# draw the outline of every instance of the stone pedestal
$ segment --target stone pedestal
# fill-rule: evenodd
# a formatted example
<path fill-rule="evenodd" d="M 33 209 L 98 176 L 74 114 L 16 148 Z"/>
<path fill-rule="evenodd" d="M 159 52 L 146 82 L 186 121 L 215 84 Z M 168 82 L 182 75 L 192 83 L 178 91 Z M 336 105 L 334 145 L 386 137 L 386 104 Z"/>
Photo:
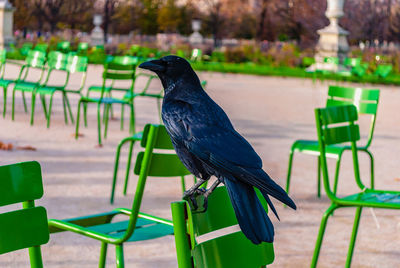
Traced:
<path fill-rule="evenodd" d="M 13 32 L 13 15 L 15 8 L 6 0 L 4 1 L 0 1 L 0 49 L 4 49 L 9 48 L 10 44 L 14 43 Z"/>
<path fill-rule="evenodd" d="M 189 36 L 189 40 L 190 44 L 194 46 L 199 45 L 203 43 L 203 37 L 199 32 L 199 31 L 201 28 L 201 21 L 197 19 L 193 19 L 195 20 L 192 20 L 192 28 L 194 32 Z"/>
<path fill-rule="evenodd" d="M 95 14 L 93 18 L 93 23 L 95 26 L 90 35 L 91 39 L 91 45 L 94 46 L 100 45 L 104 45 L 104 34 L 103 30 L 100 26 L 102 23 L 102 16 L 98 14 Z"/>
<path fill-rule="evenodd" d="M 317 46 L 316 62 L 320 65 L 324 65 L 323 59 L 326 57 L 338 57 L 341 63 L 346 56 L 349 50 L 349 46 L 347 40 L 348 31 L 345 30 L 339 26 L 338 22 L 339 18 L 344 15 L 343 8 L 344 0 L 328 0 L 328 5 L 326 15 L 330 19 L 330 24 L 326 27 L 318 31 L 320 37 Z M 337 71 L 338 66 L 326 66 L 322 69 L 329 69 L 333 68 L 333 71 Z"/>

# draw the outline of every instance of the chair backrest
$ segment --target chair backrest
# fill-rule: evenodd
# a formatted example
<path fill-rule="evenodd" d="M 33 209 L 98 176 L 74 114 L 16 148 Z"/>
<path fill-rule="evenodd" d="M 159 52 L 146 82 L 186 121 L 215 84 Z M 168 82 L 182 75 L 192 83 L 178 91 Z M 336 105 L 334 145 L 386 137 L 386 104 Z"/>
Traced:
<path fill-rule="evenodd" d="M 357 66 L 361 64 L 361 60 L 363 59 L 359 58 L 345 58 L 344 61 L 344 65 L 348 67 L 353 67 Z"/>
<path fill-rule="evenodd" d="M 34 48 L 34 50 L 38 50 L 39 51 L 44 52 L 46 53 L 48 48 L 48 44 L 46 43 L 38 43 Z"/>
<path fill-rule="evenodd" d="M 378 75 L 380 77 L 385 78 L 389 75 L 393 68 L 394 67 L 390 64 L 382 64 L 384 65 L 379 65 L 376 70 L 375 73 L 375 75 Z"/>
<path fill-rule="evenodd" d="M 70 42 L 66 41 L 61 41 L 63 42 L 58 42 L 57 45 L 56 50 L 61 52 L 66 53 L 70 52 Z"/>
<path fill-rule="evenodd" d="M 103 89 L 101 93 L 101 98 L 103 97 L 106 86 L 109 80 L 113 85 L 115 81 L 120 80 L 131 81 L 129 89 L 131 91 L 131 95 L 133 95 L 133 89 L 135 77 L 135 73 L 138 62 L 138 60 L 136 57 L 126 56 L 117 56 L 109 58 L 104 64 L 103 79 Z"/>
<path fill-rule="evenodd" d="M 176 154 L 177 153 L 169 152 L 165 153 L 157 151 L 157 153 L 153 152 L 154 149 L 169 150 L 173 150 L 173 145 L 163 125 L 153 125 L 149 124 L 145 126 L 141 142 L 141 146 L 145 149 L 138 153 L 133 173 L 139 176 L 132 206 L 132 213 L 130 217 L 130 223 L 127 231 L 122 240 L 128 239 L 133 233 L 139 211 L 147 177 L 181 177 L 191 174 L 181 162 Z"/>
<path fill-rule="evenodd" d="M 68 56 L 66 70 L 71 73 L 80 72 L 85 72 L 87 71 L 88 63 L 88 59 L 86 56 L 82 56 L 71 53 Z"/>
<path fill-rule="evenodd" d="M 31 50 L 33 46 L 33 44 L 29 42 L 27 42 L 23 44 L 19 50 L 21 55 L 26 56 L 28 54 L 29 50 Z"/>
<path fill-rule="evenodd" d="M 359 114 L 366 114 L 371 116 L 371 123 L 370 125 L 367 143 L 365 146 L 367 147 L 371 144 L 375 125 L 380 93 L 380 89 L 367 89 L 347 87 L 334 86 L 330 86 L 328 92 L 328 98 L 326 104 L 327 107 L 333 106 L 344 105 L 349 105 L 351 104 L 356 106 Z"/>
<path fill-rule="evenodd" d="M 355 123 L 358 119 L 358 114 L 356 106 L 352 105 L 344 105 L 340 106 L 333 106 L 325 108 L 315 109 L 315 114 L 317 131 L 319 144 L 321 165 L 324 183 L 324 187 L 328 197 L 333 200 L 338 199 L 332 191 L 330 187 L 325 150 L 325 146 L 346 142 L 350 142 L 352 151 L 354 169 L 356 182 L 360 189 L 364 189 L 366 188 L 361 181 L 360 177 L 357 153 L 356 141 L 360 140 L 360 135 L 359 126 Z"/>
<path fill-rule="evenodd" d="M 66 70 L 67 65 L 67 61 L 68 57 L 67 55 L 59 51 L 52 51 L 48 54 L 47 63 L 47 64 L 50 70 Z"/>
<path fill-rule="evenodd" d="M 38 50 L 30 50 L 27 55 L 26 59 L 25 60 L 25 64 L 30 67 L 39 68 L 43 68 L 45 64 L 46 60 L 46 53 Z"/>
<path fill-rule="evenodd" d="M 89 48 L 89 44 L 85 42 L 80 42 L 77 47 L 77 54 L 80 55 L 86 55 Z"/>
<path fill-rule="evenodd" d="M 187 267 L 218 268 L 230 267 L 235 268 L 243 267 L 256 268 L 264 266 L 273 262 L 274 258 L 274 251 L 272 243 L 263 243 L 256 245 L 246 238 L 237 225 L 237 221 L 227 191 L 225 187 L 217 187 L 209 197 L 207 211 L 199 213 L 192 213 L 187 202 L 183 201 L 171 203 L 176 249 L 179 268 Z M 198 199 L 198 203 L 202 201 Z"/>
<path fill-rule="evenodd" d="M 23 202 L 23 209 L 15 210 L 0 214 L 0 254 L 9 252 L 25 248 L 29 248 L 29 253 L 32 267 L 42 267 L 41 255 L 39 245 L 46 244 L 49 240 L 49 235 L 46 210 L 42 207 L 35 207 L 34 200 L 41 198 L 43 194 L 43 189 L 41 171 L 39 163 L 34 161 L 2 166 L 0 168 L 0 207 Z"/>

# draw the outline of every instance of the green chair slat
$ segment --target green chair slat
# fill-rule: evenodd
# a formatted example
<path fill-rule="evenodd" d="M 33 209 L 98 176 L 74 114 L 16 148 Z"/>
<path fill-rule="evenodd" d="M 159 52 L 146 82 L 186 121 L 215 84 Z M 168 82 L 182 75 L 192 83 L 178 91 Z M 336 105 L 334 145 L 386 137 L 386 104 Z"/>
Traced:
<path fill-rule="evenodd" d="M 57 51 L 51 51 L 48 56 L 47 62 L 48 66 L 50 69 L 61 70 L 66 70 L 67 64 L 67 55 L 61 52 Z"/>
<path fill-rule="evenodd" d="M 150 166 L 148 172 L 148 176 L 161 177 L 176 177 L 183 176 L 191 174 L 182 163 L 176 154 L 163 154 L 153 153 L 151 159 Z M 137 161 L 135 163 L 134 174 L 139 175 L 141 170 L 143 157 L 144 157 L 144 152 L 140 152 L 137 157 Z"/>
<path fill-rule="evenodd" d="M 334 124 L 343 123 L 341 122 L 355 121 L 358 119 L 358 115 L 356 107 L 352 105 L 347 105 L 343 106 L 334 106 L 328 107 L 325 109 L 321 109 L 320 111 L 321 119 L 324 125 Z"/>
<path fill-rule="evenodd" d="M 90 91 L 101 92 L 103 89 L 103 87 L 101 86 L 90 86 L 88 90 Z M 104 87 L 104 92 L 110 92 L 112 88 L 113 87 Z"/>
<path fill-rule="evenodd" d="M 103 79 L 107 79 L 122 80 L 130 80 L 134 79 L 134 75 L 135 75 L 133 71 L 132 72 L 122 73 L 110 72 L 110 70 L 109 70 L 103 73 Z"/>
<path fill-rule="evenodd" d="M 193 223 L 194 233 L 198 236 L 217 230 L 237 224 L 237 220 L 234 213 L 227 191 L 225 187 L 217 187 L 213 193 L 209 196 L 208 203 L 208 207 L 206 211 L 202 213 L 193 213 Z M 200 199 L 198 203 L 201 204 L 201 200 Z"/>
<path fill-rule="evenodd" d="M 70 51 L 70 42 L 66 41 L 61 41 L 63 42 L 58 42 L 57 45 L 56 50 L 58 51 L 65 52 L 63 53 L 68 52 Z"/>
<path fill-rule="evenodd" d="M 8 85 L 9 85 L 14 82 L 15 82 L 14 80 L 2 79 L 0 79 L 0 87 L 8 87 Z"/>
<path fill-rule="evenodd" d="M 346 105 L 355 105 L 357 108 L 359 114 L 366 114 L 375 115 L 377 111 L 378 105 L 378 103 L 377 102 L 373 103 L 357 103 L 350 101 L 337 100 L 333 99 L 328 99 L 327 102 L 327 107 L 331 106 Z"/>
<path fill-rule="evenodd" d="M 341 143 L 346 142 L 356 141 L 360 139 L 359 130 L 359 126 L 357 125 L 352 125 L 350 126 L 343 126 L 334 128 L 330 128 L 324 129 L 324 131 L 325 143 L 328 145 Z"/>
<path fill-rule="evenodd" d="M 8 212 L 0 214 L 0 254 L 9 252 L 25 248 L 46 244 L 49 240 L 49 233 L 47 223 L 47 215 L 46 210 L 42 207 L 34 207 L 31 208 Z M 4 200 L 0 197 L 0 201 Z M 16 187 L 22 186 L 20 184 Z"/>
<path fill-rule="evenodd" d="M 15 85 L 14 90 L 26 91 L 30 91 L 30 92 L 35 90 L 39 85 L 38 83 L 32 82 L 24 81 L 22 82 L 17 82 Z"/>
<path fill-rule="evenodd" d="M 318 141 L 312 140 L 298 140 L 296 145 L 294 147 L 294 151 L 299 152 L 305 153 L 318 156 L 319 154 L 319 146 Z M 332 157 L 336 156 L 341 153 L 344 149 L 342 145 L 338 146 L 334 145 L 331 145 L 326 147 L 326 154 Z"/>
<path fill-rule="evenodd" d="M 87 70 L 88 62 L 88 58 L 85 56 L 74 55 L 70 53 L 68 56 L 66 70 L 71 73 L 80 72 L 86 72 Z"/>
<path fill-rule="evenodd" d="M 31 200 L 35 200 L 41 198 L 43 194 L 43 188 L 42 181 L 41 170 L 40 166 L 38 162 L 33 161 L 31 162 L 27 162 L 15 164 L 10 165 L 0 166 L 0 206 L 2 206 Z"/>
<path fill-rule="evenodd" d="M 157 133 L 157 138 L 154 145 L 154 148 L 159 149 L 169 149 L 173 150 L 174 148 L 172 144 L 171 139 L 168 134 L 165 128 L 165 126 L 161 125 L 153 125 L 147 124 L 149 125 L 146 125 L 143 131 L 143 135 L 141 141 L 141 146 L 145 148 L 148 140 L 149 131 L 152 126 L 157 128 L 158 132 Z"/>
<path fill-rule="evenodd" d="M 30 50 L 25 60 L 26 64 L 31 67 L 40 68 L 44 67 L 45 66 L 46 56 L 45 52 L 44 52 L 37 50 Z"/>
<path fill-rule="evenodd" d="M 328 96 L 330 97 L 339 98 L 350 99 L 360 101 L 377 101 L 379 98 L 380 93 L 379 89 L 367 89 L 357 88 L 347 87 L 333 86 L 329 86 L 328 92 Z"/>
<path fill-rule="evenodd" d="M 111 61 L 108 63 L 110 68 L 121 68 L 118 70 L 129 70 L 129 68 L 127 67 L 123 67 L 126 66 L 137 65 L 139 61 L 137 57 L 125 56 L 114 56 Z"/>
<path fill-rule="evenodd" d="M 246 238 L 242 232 L 239 232 L 231 234 L 207 241 L 196 246 L 193 251 L 193 255 L 196 262 L 196 267 L 209 268 L 223 268 L 227 267 L 234 268 L 258 268 L 271 263 L 274 261 L 274 257 L 273 244 L 267 243 L 263 243 L 259 245 L 255 245 Z M 240 247 L 236 247 L 235 245 L 241 245 Z"/>

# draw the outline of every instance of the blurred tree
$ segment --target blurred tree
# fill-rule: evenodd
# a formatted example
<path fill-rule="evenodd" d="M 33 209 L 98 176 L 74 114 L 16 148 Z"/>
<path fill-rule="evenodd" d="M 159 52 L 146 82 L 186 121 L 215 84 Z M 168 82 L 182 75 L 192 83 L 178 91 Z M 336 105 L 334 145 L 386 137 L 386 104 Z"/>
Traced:
<path fill-rule="evenodd" d="M 75 30 L 73 29 L 78 29 L 86 31 L 89 31 L 89 28 L 91 28 L 92 19 L 94 11 L 94 4 L 96 0 L 84 0 L 86 1 L 78 0 L 67 0 L 67 4 L 63 5 L 61 9 L 62 19 L 63 22 L 69 25 L 70 29 Z"/>
<path fill-rule="evenodd" d="M 118 1 L 119 0 L 104 0 L 104 17 L 103 24 L 104 38 L 104 42 L 107 43 L 108 39 L 109 27 L 111 20 L 112 16 L 113 16 L 115 11 L 115 7 Z"/>
<path fill-rule="evenodd" d="M 140 11 L 141 9 L 139 1 L 135 0 L 126 1 L 122 2 L 116 7 L 114 15 L 112 17 L 112 27 L 115 33 L 123 34 L 127 34 L 134 30 L 138 28 L 138 19 L 140 15 Z"/>
<path fill-rule="evenodd" d="M 32 14 L 37 17 L 38 23 L 38 27 L 40 31 L 41 29 L 42 31 L 44 22 L 47 22 L 49 25 L 50 31 L 52 34 L 56 30 L 56 26 L 57 24 L 61 19 L 60 12 L 61 14 L 61 9 L 65 1 L 61 0 L 33 0 L 33 6 Z"/>
<path fill-rule="evenodd" d="M 140 0 L 142 7 L 140 11 L 139 20 L 138 18 L 138 23 L 140 31 L 142 34 L 153 35 L 157 34 L 159 29 L 159 24 L 158 26 L 157 20 L 159 9 L 161 2 L 160 0 Z"/>
<path fill-rule="evenodd" d="M 210 30 L 212 34 L 214 42 L 214 47 L 218 47 L 220 45 L 220 41 L 222 37 L 222 33 L 221 29 L 224 27 L 225 21 L 225 17 L 222 11 L 222 5 L 223 5 L 221 0 L 203 0 L 203 2 L 202 2 L 206 7 L 207 16 L 205 20 L 206 24 L 206 25 Z"/>
<path fill-rule="evenodd" d="M 159 30 L 164 31 L 162 32 L 172 33 L 177 31 L 177 28 L 181 20 L 182 19 L 180 15 L 181 15 L 180 8 L 177 7 L 176 2 L 175 0 L 166 0 L 166 1 L 161 7 L 158 13 L 157 20 L 157 22 L 159 26 Z"/>
<path fill-rule="evenodd" d="M 177 27 L 178 32 L 183 35 L 188 35 L 192 33 L 192 28 L 191 23 L 194 18 L 198 18 L 200 17 L 200 13 L 196 7 L 191 0 L 190 0 L 186 2 L 186 4 L 181 7 L 180 6 L 179 13 L 180 19 L 178 24 Z"/>

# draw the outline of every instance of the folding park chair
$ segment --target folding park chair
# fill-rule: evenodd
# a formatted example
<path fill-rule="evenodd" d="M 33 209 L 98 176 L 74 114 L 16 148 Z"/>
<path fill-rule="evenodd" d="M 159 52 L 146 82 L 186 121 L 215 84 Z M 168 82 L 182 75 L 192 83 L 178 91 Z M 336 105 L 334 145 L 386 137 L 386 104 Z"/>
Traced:
<path fill-rule="evenodd" d="M 70 42 L 66 41 L 61 41 L 63 42 L 58 42 L 57 44 L 56 51 L 58 51 L 66 54 L 70 52 L 71 51 Z"/>
<path fill-rule="evenodd" d="M 5 79 L 5 75 L 6 59 L 6 50 L 0 50 L 0 87 L 4 88 L 3 89 L 3 102 L 4 100 L 3 107 L 3 118 L 4 118 L 6 114 L 7 104 L 7 98 L 8 86 L 14 82 L 14 80 L 9 79 Z"/>
<path fill-rule="evenodd" d="M 17 209 L 0 214 L 0 254 L 2 254 L 22 249 L 28 248 L 29 252 L 30 262 L 32 268 L 42 268 L 43 266 L 40 245 L 46 244 L 49 240 L 49 232 L 47 220 L 47 214 L 45 208 L 35 206 L 34 200 L 39 199 L 43 196 L 43 189 L 41 171 L 39 163 L 33 161 L 3 166 L 0 167 L 0 207 L 22 202 L 22 209 Z"/>
<path fill-rule="evenodd" d="M 119 164 L 121 148 L 125 143 L 130 142 L 127 161 L 123 194 L 126 195 L 132 157 L 134 144 L 136 141 L 140 143 L 141 147 L 151 152 L 155 149 L 170 150 L 174 150 L 171 140 L 163 125 L 155 125 L 147 124 L 144 128 L 143 132 L 139 132 L 130 137 L 124 138 L 119 144 L 117 148 L 114 167 L 112 187 L 110 201 L 111 204 L 113 204 Z M 182 193 L 186 189 L 185 180 L 185 176 L 190 174 L 186 168 L 182 168 L 182 164 L 179 160 L 175 161 L 177 158 L 175 153 L 167 154 L 172 160 L 168 164 L 171 171 L 162 173 L 161 170 L 157 176 L 162 177 L 177 176 L 181 178 Z M 136 161 L 141 161 L 139 154 Z M 152 131 L 153 127 L 157 129 L 157 131 Z M 134 174 L 138 175 L 136 169 Z M 151 132 L 153 136 L 150 137 Z M 166 162 L 162 164 L 167 164 Z"/>
<path fill-rule="evenodd" d="M 365 186 L 361 180 L 359 168 L 358 155 L 359 147 L 355 144 L 360 138 L 359 126 L 354 123 L 358 118 L 357 108 L 352 105 L 346 105 L 344 106 L 336 106 L 318 109 L 315 110 L 315 114 L 320 154 L 319 155 L 323 177 L 324 189 L 331 202 L 330 206 L 323 215 L 318 235 L 312 260 L 311 267 L 316 267 L 323 238 L 328 218 L 336 209 L 344 207 L 355 207 L 356 211 L 345 267 L 350 267 L 362 209 L 364 207 L 391 209 L 400 209 L 400 192 L 390 191 L 374 190 Z M 332 191 L 329 180 L 327 164 L 327 148 L 332 145 L 344 143 L 342 142 L 350 142 L 354 171 L 355 182 L 361 191 L 355 194 L 343 197 L 338 197 L 334 191 Z"/>
<path fill-rule="evenodd" d="M 68 124 L 68 114 L 69 112 L 70 119 L 73 124 L 74 120 L 70 104 L 68 97 L 68 93 L 80 94 L 82 96 L 81 92 L 85 84 L 88 61 L 87 57 L 70 54 L 66 54 L 59 52 L 53 51 L 49 53 L 48 64 L 49 71 L 45 80 L 37 89 L 35 93 L 39 94 L 41 98 L 47 122 L 47 127 L 50 127 L 50 118 L 52 110 L 52 104 L 54 93 L 58 92 L 62 93 L 63 107 L 65 123 Z M 49 80 L 53 71 L 62 72 L 65 74 L 65 79 L 62 85 L 53 85 L 49 84 Z M 67 89 L 72 73 L 82 73 L 80 85 L 77 89 Z M 50 96 L 50 103 L 48 109 L 46 108 L 45 99 L 46 95 Z M 85 123 L 87 123 L 86 117 L 84 117 Z M 35 112 L 33 108 L 31 112 Z"/>
<path fill-rule="evenodd" d="M 185 201 L 174 202 L 171 205 L 173 220 L 175 241 L 178 263 L 178 268 L 223 268 L 227 267 L 234 268 L 255 268 L 264 267 L 274 261 L 274 251 L 272 243 L 263 243 L 256 245 L 246 238 L 237 225 L 237 221 L 226 188 L 222 186 L 216 188 L 214 192 L 209 196 L 207 210 L 197 211 L 191 211 L 189 204 Z M 204 201 L 201 196 L 196 199 L 198 204 Z M 265 202 L 263 207 L 267 208 Z"/>
<path fill-rule="evenodd" d="M 129 81 L 131 86 L 127 89 L 122 89 L 125 91 L 133 92 L 135 74 L 135 70 L 137 65 L 137 60 L 128 56 L 121 57 L 115 57 L 110 61 L 105 64 L 105 68 L 103 74 L 103 80 L 102 89 L 98 98 L 92 97 L 81 97 L 78 103 L 78 107 L 75 138 L 77 139 L 79 135 L 79 126 L 80 110 L 81 104 L 86 105 L 89 103 L 97 103 L 98 138 L 99 147 L 102 145 L 101 134 L 101 119 L 100 115 L 101 105 L 104 104 L 103 118 L 105 126 L 104 133 L 104 138 L 108 137 L 107 136 L 108 122 L 110 110 L 112 104 L 126 104 L 130 106 L 130 132 L 133 133 L 135 128 L 135 123 L 133 101 L 124 99 L 113 98 L 108 90 L 106 85 L 109 80 L 113 82 L 118 80 L 121 81 Z"/>
<path fill-rule="evenodd" d="M 369 150 L 369 146 L 371 145 L 375 126 L 377 110 L 378 106 L 380 93 L 379 89 L 367 89 L 344 87 L 334 86 L 330 86 L 328 92 L 328 98 L 326 103 L 326 107 L 352 104 L 356 105 L 359 114 L 363 114 L 371 116 L 371 120 L 367 142 L 364 146 L 359 146 L 358 150 L 365 153 L 369 156 L 370 160 L 371 186 L 372 190 L 374 187 L 374 159 L 372 154 Z M 290 152 L 287 176 L 286 191 L 289 193 L 291 175 L 294 153 L 297 152 L 312 155 L 319 156 L 320 154 L 318 143 L 316 140 L 296 140 L 292 146 Z M 340 165 L 342 154 L 346 151 L 352 150 L 348 144 L 335 144 L 327 147 L 326 150 L 326 157 L 336 159 L 336 169 L 333 192 L 336 193 L 337 189 Z M 319 157 L 318 158 L 318 165 L 317 172 L 318 176 L 317 187 L 317 196 L 320 197 L 321 179 L 321 169 Z"/>
<path fill-rule="evenodd" d="M 147 178 L 148 177 L 158 177 L 162 176 L 169 177 L 174 177 L 189 173 L 175 154 L 154 153 L 153 148 L 163 148 L 165 145 L 165 136 L 159 136 L 158 132 L 162 126 L 158 126 L 148 125 L 148 134 L 143 136 L 142 144 L 145 144 L 145 150 L 139 153 L 135 164 L 134 173 L 139 175 L 133 202 L 131 209 L 119 208 L 106 213 L 65 220 L 49 220 L 50 233 L 64 231 L 71 231 L 101 241 L 101 247 L 99 267 L 104 267 L 105 263 L 108 244 L 114 244 L 116 248 L 116 255 L 117 267 L 124 267 L 123 243 L 127 242 L 147 240 L 173 234 L 173 228 L 172 221 L 164 219 L 151 215 L 139 212 Z M 129 219 L 125 221 L 112 222 L 115 215 L 127 215 Z"/>
<path fill-rule="evenodd" d="M 45 69 L 46 56 L 45 52 L 37 50 L 30 50 L 25 60 L 25 64 L 21 68 L 18 77 L 15 81 L 15 83 L 12 94 L 12 120 L 14 120 L 15 112 L 15 95 L 16 91 L 21 91 L 23 99 L 24 109 L 27 113 L 27 107 L 25 97 L 25 92 L 31 92 L 33 101 L 35 91 L 39 86 L 44 76 L 46 68 Z M 38 69 L 40 72 L 39 78 L 37 80 L 31 81 L 28 80 L 28 77 L 32 69 Z M 31 113 L 31 126 L 33 123 L 33 113 Z M 35 104 L 32 100 L 32 106 Z"/>

